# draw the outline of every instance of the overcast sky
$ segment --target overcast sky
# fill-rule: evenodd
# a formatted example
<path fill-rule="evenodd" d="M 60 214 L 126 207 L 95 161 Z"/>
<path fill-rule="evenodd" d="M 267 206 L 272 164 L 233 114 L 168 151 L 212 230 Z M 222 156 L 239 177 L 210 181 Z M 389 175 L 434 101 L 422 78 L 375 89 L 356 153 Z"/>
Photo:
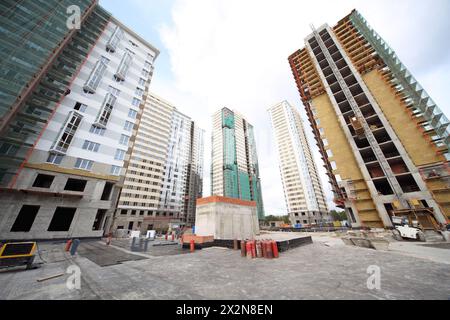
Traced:
<path fill-rule="evenodd" d="M 206 130 L 205 149 L 204 196 L 210 195 L 211 133 L 211 115 L 218 109 L 226 106 L 242 113 L 255 128 L 264 202 L 266 214 L 282 215 L 286 212 L 277 159 L 267 108 L 285 99 L 298 108 L 302 114 L 312 147 L 316 148 L 287 59 L 289 55 L 304 45 L 303 39 L 311 32 L 310 23 L 318 27 L 327 22 L 331 27 L 355 8 L 360 11 L 370 24 L 387 42 L 439 106 L 449 116 L 450 86 L 450 43 L 448 34 L 450 30 L 450 1 L 446 0 L 327 0 L 302 1 L 294 0 L 101 0 L 101 4 L 115 16 L 159 49 L 161 53 L 155 64 L 155 72 L 150 90 L 171 102 Z M 332 196 L 317 150 L 315 156 L 330 206 L 333 207 Z"/>

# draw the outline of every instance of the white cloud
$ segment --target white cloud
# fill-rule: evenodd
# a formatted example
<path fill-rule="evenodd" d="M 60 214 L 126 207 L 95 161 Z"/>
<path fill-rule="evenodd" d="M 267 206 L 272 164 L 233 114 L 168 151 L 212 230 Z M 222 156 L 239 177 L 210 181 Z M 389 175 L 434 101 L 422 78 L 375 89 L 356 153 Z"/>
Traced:
<path fill-rule="evenodd" d="M 438 27 L 446 23 L 442 16 L 434 22 L 433 28 L 425 30 L 414 18 L 434 20 L 423 15 L 426 5 L 418 1 L 399 0 L 393 6 L 392 1 L 364 1 L 358 0 L 309 2 L 294 0 L 275 1 L 253 0 L 177 0 L 172 9 L 172 20 L 160 29 L 161 40 L 169 54 L 173 81 L 169 83 L 167 78 L 159 79 L 157 68 L 151 89 L 166 99 L 175 103 L 179 109 L 190 116 L 206 129 L 205 164 L 205 192 L 209 193 L 211 115 L 218 109 L 225 106 L 238 110 L 255 126 L 266 214 L 283 214 L 285 205 L 270 125 L 266 108 L 285 99 L 303 110 L 287 59 L 290 54 L 303 46 L 303 39 L 311 32 L 308 24 L 313 23 L 317 26 L 326 23 L 333 25 L 356 7 L 363 13 L 368 20 L 391 45 L 406 54 L 409 66 L 421 65 L 425 59 L 408 51 L 416 49 L 420 44 L 405 40 L 405 35 L 412 39 L 411 30 L 416 33 L 414 38 L 427 37 L 436 39 L 435 33 L 443 31 Z M 319 156 L 316 152 L 319 170 L 330 201 L 332 197 Z M 438 8 L 431 11 L 437 14 L 440 6 L 449 7 L 445 1 L 434 1 Z M 433 76 L 442 77 L 447 75 L 434 71 Z M 424 54 L 431 54 L 431 48 L 424 48 Z M 315 149 L 315 143 L 311 138 L 310 143 Z M 310 132 L 308 122 L 305 129 Z M 428 79 L 427 74 L 423 73 L 423 77 Z M 386 10 L 390 6 L 395 10 Z"/>

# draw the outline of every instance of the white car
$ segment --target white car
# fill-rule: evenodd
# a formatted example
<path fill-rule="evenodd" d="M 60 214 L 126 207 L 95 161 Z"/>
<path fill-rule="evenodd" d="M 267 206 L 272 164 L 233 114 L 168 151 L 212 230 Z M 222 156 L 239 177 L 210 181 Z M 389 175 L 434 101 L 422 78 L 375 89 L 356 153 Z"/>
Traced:
<path fill-rule="evenodd" d="M 414 239 L 421 241 L 425 241 L 425 237 L 423 233 L 420 229 L 412 227 L 408 225 L 405 225 L 401 226 L 396 226 L 394 232 L 393 230 L 395 240 L 402 240 L 403 238 Z"/>

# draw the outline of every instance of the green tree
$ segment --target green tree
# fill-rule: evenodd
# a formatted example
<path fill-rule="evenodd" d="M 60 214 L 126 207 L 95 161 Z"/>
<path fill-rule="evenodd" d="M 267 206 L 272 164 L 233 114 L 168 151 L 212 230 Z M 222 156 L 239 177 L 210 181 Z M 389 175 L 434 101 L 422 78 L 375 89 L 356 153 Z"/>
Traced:
<path fill-rule="evenodd" d="M 342 221 L 347 220 L 347 217 L 345 211 L 340 211 L 332 210 L 331 209 L 330 214 L 336 222 L 337 221 Z"/>

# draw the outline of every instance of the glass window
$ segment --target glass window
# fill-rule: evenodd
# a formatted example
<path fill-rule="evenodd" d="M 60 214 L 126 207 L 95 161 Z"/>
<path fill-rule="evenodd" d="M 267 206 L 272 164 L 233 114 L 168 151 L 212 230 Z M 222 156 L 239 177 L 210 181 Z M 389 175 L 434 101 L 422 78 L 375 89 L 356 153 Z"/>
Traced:
<path fill-rule="evenodd" d="M 129 142 L 130 137 L 126 135 L 122 134 L 119 142 L 120 144 L 125 145 L 127 146 Z"/>
<path fill-rule="evenodd" d="M 108 92 L 117 97 L 120 95 L 121 91 L 116 88 L 115 88 L 111 86 L 109 86 L 108 91 Z"/>
<path fill-rule="evenodd" d="M 109 93 L 107 93 L 102 106 L 96 119 L 95 124 L 102 127 L 106 127 L 110 118 L 117 98 L 113 94 Z"/>
<path fill-rule="evenodd" d="M 75 107 L 74 105 L 74 110 L 80 111 L 81 112 L 85 112 L 87 107 L 86 105 L 79 102 L 76 102 Z"/>
<path fill-rule="evenodd" d="M 16 145 L 9 143 L 3 142 L 0 146 L 0 154 L 4 155 L 13 156 L 16 154 L 19 149 L 20 148 Z"/>
<path fill-rule="evenodd" d="M 133 59 L 131 53 L 128 51 L 127 50 L 122 58 L 122 59 L 114 76 L 115 76 L 116 80 L 120 81 L 124 81 L 127 73 L 131 65 Z"/>
<path fill-rule="evenodd" d="M 144 68 L 148 70 L 152 69 L 151 68 L 151 63 L 149 61 L 145 61 Z"/>
<path fill-rule="evenodd" d="M 128 131 L 132 131 L 134 124 L 132 122 L 128 121 L 126 121 L 124 126 L 124 130 Z"/>
<path fill-rule="evenodd" d="M 92 125 L 90 129 L 90 132 L 98 135 L 103 136 L 105 133 L 106 129 L 104 128 L 99 127 L 94 125 Z"/>
<path fill-rule="evenodd" d="M 142 97 L 144 93 L 144 91 L 142 89 L 138 88 L 137 87 L 135 93 L 138 97 Z"/>
<path fill-rule="evenodd" d="M 111 174 L 117 176 L 119 176 L 121 171 L 121 167 L 117 166 L 112 166 L 111 169 Z"/>
<path fill-rule="evenodd" d="M 65 123 L 63 125 L 57 138 L 51 148 L 52 151 L 63 153 L 67 152 L 68 149 L 81 122 L 84 116 L 74 111 L 70 111 Z"/>
<path fill-rule="evenodd" d="M 326 152 L 328 156 L 329 157 L 333 157 L 333 154 L 331 150 L 329 149 L 327 150 L 326 151 Z"/>
<path fill-rule="evenodd" d="M 139 107 L 139 106 L 141 102 L 142 101 L 136 98 L 133 98 L 132 105 L 138 107 Z"/>
<path fill-rule="evenodd" d="M 83 145 L 82 149 L 95 152 L 98 152 L 100 145 L 100 144 L 90 141 L 86 140 Z"/>
<path fill-rule="evenodd" d="M 125 151 L 120 149 L 117 149 L 116 152 L 115 156 L 115 160 L 124 160 L 125 156 Z"/>
<path fill-rule="evenodd" d="M 47 161 L 45 162 L 58 165 L 61 164 L 62 160 L 64 156 L 59 154 L 55 154 L 51 153 L 47 159 Z"/>
<path fill-rule="evenodd" d="M 129 112 L 128 117 L 135 119 L 136 119 L 137 115 L 137 111 L 133 109 L 130 109 Z"/>
<path fill-rule="evenodd" d="M 332 170 L 336 170 L 337 168 L 336 162 L 335 161 L 331 161 L 330 164 L 332 168 Z"/>
<path fill-rule="evenodd" d="M 150 77 L 149 76 L 149 71 L 148 71 L 144 69 L 143 69 L 141 74 L 146 78 Z"/>
<path fill-rule="evenodd" d="M 122 29 L 121 29 L 118 25 L 112 34 L 106 46 L 106 51 L 111 52 L 115 52 L 117 48 L 118 45 L 123 37 L 124 33 Z"/>
<path fill-rule="evenodd" d="M 109 64 L 109 59 L 108 59 L 104 57 L 100 57 L 102 58 L 98 60 L 91 73 L 83 88 L 85 92 L 90 93 L 95 93 L 96 90 L 107 68 L 108 62 Z"/>
<path fill-rule="evenodd" d="M 93 161 L 84 159 L 78 158 L 76 162 L 75 167 L 76 168 L 84 170 L 91 170 L 93 165 Z"/>
<path fill-rule="evenodd" d="M 140 78 L 139 81 L 139 86 L 140 86 L 144 87 L 146 83 L 146 80 L 142 78 Z"/>

